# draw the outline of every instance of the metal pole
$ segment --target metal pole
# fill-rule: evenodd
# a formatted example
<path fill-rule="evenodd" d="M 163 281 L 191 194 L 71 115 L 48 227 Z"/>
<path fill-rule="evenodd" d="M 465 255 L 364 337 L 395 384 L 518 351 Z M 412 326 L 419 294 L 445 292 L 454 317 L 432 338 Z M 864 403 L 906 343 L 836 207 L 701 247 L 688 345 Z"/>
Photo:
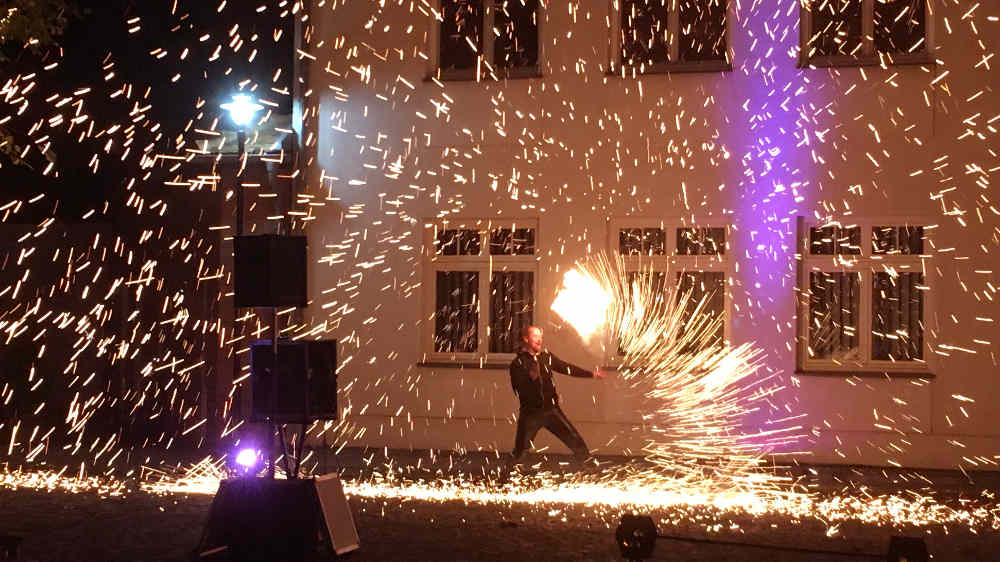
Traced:
<path fill-rule="evenodd" d="M 234 253 L 234 266 L 235 264 L 235 255 L 236 237 L 242 236 L 244 232 L 244 214 L 245 202 L 244 191 L 241 180 L 242 168 L 244 164 L 246 135 L 241 125 L 237 130 L 238 151 L 237 160 L 234 167 L 235 212 L 235 234 L 233 239 Z M 234 342 L 232 351 L 233 377 L 234 381 L 239 379 L 241 372 L 241 367 L 235 343 L 237 326 L 237 320 L 239 313 L 236 303 L 235 286 L 234 284 L 233 309 L 232 338 Z M 273 446 L 268 460 L 269 472 L 273 475 Z M 276 363 L 272 368 L 272 374 L 276 369 Z M 276 362 L 277 354 L 275 353 L 274 357 Z M 273 435 L 270 439 L 273 445 Z"/>
<path fill-rule="evenodd" d="M 277 377 L 279 371 L 278 368 L 279 353 L 277 308 L 272 306 L 272 351 L 273 361 L 271 398 L 272 402 L 272 415 L 275 411 L 277 406 L 277 395 L 279 388 Z M 284 428 L 282 425 L 279 434 L 282 444 L 281 448 L 285 464 L 286 476 L 289 476 L 287 454 L 285 443 L 285 437 Z M 272 461 L 276 452 L 272 451 Z M 274 469 L 272 465 L 271 476 L 273 476 Z"/>
<path fill-rule="evenodd" d="M 241 184 L 238 180 L 235 187 L 236 193 L 236 236 L 242 236 L 244 228 L 244 192 Z M 242 127 L 237 132 L 238 148 L 239 154 L 238 154 L 236 179 L 239 180 L 240 175 L 239 168 L 243 163 L 245 155 L 245 133 Z"/>
<path fill-rule="evenodd" d="M 279 348 L 279 338 L 278 311 L 277 307 L 272 307 L 271 330 L 272 328 L 272 352 L 274 359 L 275 370 L 272 379 L 272 398 L 276 397 L 279 387 L 277 379 L 277 368 Z M 282 449 L 284 456 L 286 472 L 286 476 L 290 476 L 288 468 L 287 452 L 285 446 L 285 441 L 284 427 L 280 433 L 282 441 Z M 276 234 L 280 234 L 280 222 L 279 225 L 279 230 Z"/>
<path fill-rule="evenodd" d="M 244 149 L 245 138 L 241 127 L 237 132 L 239 152 L 234 169 L 233 178 L 236 184 L 234 188 L 236 192 L 235 227 L 235 233 L 233 237 L 233 266 L 235 269 L 235 254 L 236 238 L 242 234 L 244 225 L 243 220 L 243 193 L 240 187 L 238 168 Z M 239 380 L 241 368 L 236 348 L 237 319 L 239 314 L 236 304 L 235 278 L 233 278 L 232 316 L 230 338 L 233 342 L 231 352 L 231 381 Z M 233 404 L 233 409 L 238 408 L 242 409 L 242 404 Z M 237 394 L 238 402 L 242 402 L 242 398 Z"/>

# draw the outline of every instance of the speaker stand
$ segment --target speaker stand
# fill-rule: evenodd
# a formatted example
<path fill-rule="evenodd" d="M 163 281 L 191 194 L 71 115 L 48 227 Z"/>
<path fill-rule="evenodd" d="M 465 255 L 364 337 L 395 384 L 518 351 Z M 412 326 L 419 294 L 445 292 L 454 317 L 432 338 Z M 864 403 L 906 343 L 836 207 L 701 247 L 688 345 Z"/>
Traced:
<path fill-rule="evenodd" d="M 305 447 L 305 441 L 308 422 L 303 420 L 300 424 L 300 428 L 297 437 L 294 434 L 290 443 L 285 431 L 288 424 L 272 422 L 269 424 L 272 450 L 268 464 L 268 475 L 273 479 L 275 472 L 275 464 L 274 438 L 277 437 L 281 444 L 281 459 L 286 476 L 289 480 L 299 478 L 302 458 Z"/>

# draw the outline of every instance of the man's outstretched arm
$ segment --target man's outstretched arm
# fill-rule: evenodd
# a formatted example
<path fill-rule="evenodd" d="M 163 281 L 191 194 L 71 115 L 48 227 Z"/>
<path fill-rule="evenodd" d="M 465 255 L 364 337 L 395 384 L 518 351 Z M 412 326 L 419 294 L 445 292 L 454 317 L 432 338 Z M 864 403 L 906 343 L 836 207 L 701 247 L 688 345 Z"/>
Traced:
<path fill-rule="evenodd" d="M 552 371 L 580 378 L 595 378 L 595 373 L 593 372 L 578 366 L 564 361 L 553 354 L 549 353 L 549 356 L 551 360 L 550 367 Z"/>

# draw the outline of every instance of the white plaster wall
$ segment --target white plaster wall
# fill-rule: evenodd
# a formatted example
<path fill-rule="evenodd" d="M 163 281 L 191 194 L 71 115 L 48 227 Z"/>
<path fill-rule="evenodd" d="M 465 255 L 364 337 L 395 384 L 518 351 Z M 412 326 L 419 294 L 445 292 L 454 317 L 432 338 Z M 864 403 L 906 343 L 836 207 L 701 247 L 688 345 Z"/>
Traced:
<path fill-rule="evenodd" d="M 606 361 L 548 311 L 564 271 L 590 252 L 608 250 L 608 218 L 726 218 L 733 226 L 733 342 L 753 341 L 767 353 L 766 371 L 779 373 L 787 386 L 777 404 L 805 414 L 801 461 L 993 468 L 979 458 L 1000 454 L 995 349 L 997 334 L 995 315 L 998 222 L 988 178 L 999 167 L 997 129 L 997 71 L 976 64 L 994 45 L 999 24 L 952 1 L 934 2 L 938 67 L 797 69 L 794 54 L 798 38 L 798 2 L 786 1 L 737 8 L 732 26 L 733 72 L 651 75 L 639 80 L 605 76 L 608 31 L 604 4 L 551 3 L 541 19 L 544 48 L 543 79 L 437 83 L 426 80 L 433 22 L 422 5 L 357 2 L 314 7 L 305 94 L 307 148 L 315 151 L 303 191 L 314 196 L 308 208 L 311 261 L 309 323 L 341 341 L 341 402 L 346 411 L 339 435 L 356 445 L 506 450 L 511 446 L 516 405 L 505 370 L 420 368 L 427 291 L 422 250 L 424 224 L 444 213 L 465 218 L 532 217 L 539 220 L 538 323 L 548 328 L 547 345 L 565 359 L 588 366 Z M 927 278 L 935 297 L 929 333 L 935 378 L 928 383 L 889 379 L 795 376 L 795 217 L 817 215 L 841 217 L 932 217 L 938 223 Z M 557 381 L 565 408 L 592 446 L 602 453 L 635 452 L 642 444 L 641 401 L 627 392 L 621 380 L 582 381 L 564 378 Z M 563 449 L 546 435 L 538 444 Z M 941 344 L 961 347 L 975 353 L 942 349 Z"/>

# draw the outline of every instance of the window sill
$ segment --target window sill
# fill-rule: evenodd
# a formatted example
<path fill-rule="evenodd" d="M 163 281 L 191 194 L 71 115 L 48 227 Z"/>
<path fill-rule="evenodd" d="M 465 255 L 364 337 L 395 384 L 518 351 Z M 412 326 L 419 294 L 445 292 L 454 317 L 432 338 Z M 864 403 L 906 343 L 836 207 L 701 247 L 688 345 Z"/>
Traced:
<path fill-rule="evenodd" d="M 807 69 L 838 67 L 859 67 L 882 66 L 882 59 L 878 56 L 864 56 L 860 57 L 842 56 L 822 56 L 809 59 L 803 58 L 799 60 L 797 67 Z M 892 61 L 887 66 L 920 65 L 933 65 L 937 63 L 931 53 L 915 53 L 913 54 L 897 54 L 891 57 Z"/>
<path fill-rule="evenodd" d="M 423 82 L 439 81 L 446 82 L 472 82 L 495 81 L 543 78 L 541 70 L 537 67 L 522 67 L 506 69 L 501 69 L 494 73 L 484 71 L 477 77 L 475 69 L 458 69 L 448 70 L 440 69 L 436 72 L 427 74 Z"/>
<path fill-rule="evenodd" d="M 926 379 L 931 380 L 936 379 L 936 374 L 931 372 L 909 371 L 865 371 L 851 370 L 839 371 L 812 369 L 804 370 L 797 368 L 794 374 L 798 376 L 813 377 L 852 377 L 864 379 Z"/>
<path fill-rule="evenodd" d="M 510 362 L 501 363 L 491 362 L 476 362 L 444 361 L 421 361 L 416 364 L 417 367 L 426 368 L 465 370 L 507 370 L 510 366 Z"/>
<path fill-rule="evenodd" d="M 641 76 L 662 74 L 683 73 L 699 73 L 730 72 L 734 69 L 729 61 L 718 60 L 714 61 L 682 62 L 654 64 L 648 67 L 643 72 L 639 72 L 638 67 L 617 65 L 617 69 L 613 67 L 604 73 L 607 77 L 631 78 L 637 75 Z"/>

